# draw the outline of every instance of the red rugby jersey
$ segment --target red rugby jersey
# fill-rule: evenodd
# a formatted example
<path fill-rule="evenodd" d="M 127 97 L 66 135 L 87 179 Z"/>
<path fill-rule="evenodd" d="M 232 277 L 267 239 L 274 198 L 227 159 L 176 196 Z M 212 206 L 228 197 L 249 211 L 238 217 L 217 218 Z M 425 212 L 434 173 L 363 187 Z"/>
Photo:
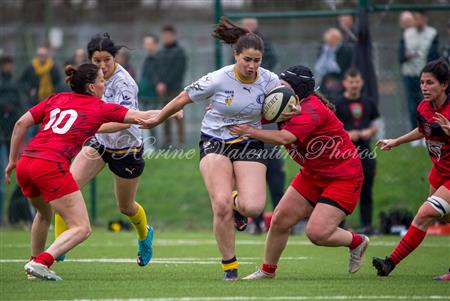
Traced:
<path fill-rule="evenodd" d="M 23 154 L 24 156 L 33 157 L 64 163 L 70 162 L 73 158 L 80 150 L 85 142 L 94 135 L 102 124 L 108 122 L 123 122 L 128 109 L 120 105 L 107 103 L 96 97 L 87 95 L 66 92 L 53 95 L 33 107 L 29 110 L 36 124 L 41 123 L 39 131 L 32 140 Z"/>
<path fill-rule="evenodd" d="M 444 177 L 448 179 L 450 178 L 450 136 L 446 135 L 440 126 L 433 120 L 433 116 L 438 112 L 445 116 L 450 121 L 450 96 L 443 105 L 438 110 L 434 109 L 430 101 L 423 100 L 419 105 L 417 109 L 418 130 L 424 135 L 426 142 L 429 155 L 437 171 Z"/>
<path fill-rule="evenodd" d="M 323 104 L 320 99 L 315 96 L 310 96 L 301 102 L 301 113 L 282 124 L 281 129 L 287 130 L 297 137 L 298 140 L 289 145 L 285 145 L 291 156 L 297 163 L 303 167 L 303 171 L 306 175 L 331 178 L 348 179 L 363 176 L 361 162 L 355 147 L 343 127 L 343 125 L 332 111 Z"/>

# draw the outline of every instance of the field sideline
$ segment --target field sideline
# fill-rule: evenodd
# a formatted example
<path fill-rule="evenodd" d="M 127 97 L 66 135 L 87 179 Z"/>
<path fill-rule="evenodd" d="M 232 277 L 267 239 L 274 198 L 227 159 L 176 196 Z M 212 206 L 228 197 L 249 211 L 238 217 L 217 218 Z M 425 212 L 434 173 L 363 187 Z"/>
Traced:
<path fill-rule="evenodd" d="M 211 232 L 168 232 L 156 230 L 154 245 L 154 259 L 149 266 L 140 269 L 135 262 L 136 242 L 134 232 L 111 233 L 103 229 L 95 228 L 92 236 L 84 243 L 69 253 L 66 262 L 54 264 L 53 269 L 65 280 L 57 283 L 27 280 L 22 268 L 29 254 L 29 231 L 0 229 L 1 300 L 147 300 L 151 301 L 236 300 L 450 300 L 450 286 L 448 282 L 439 282 L 432 280 L 433 276 L 446 272 L 450 264 L 450 237 L 429 236 L 418 250 L 409 257 L 387 278 L 378 278 L 370 264 L 371 256 L 383 256 L 392 250 L 400 237 L 386 236 L 372 238 L 363 268 L 357 274 L 348 274 L 347 269 L 347 250 L 343 248 L 328 248 L 313 246 L 303 235 L 291 236 L 288 246 L 279 265 L 277 279 L 253 282 L 239 281 L 232 283 L 222 281 L 218 252 Z M 265 236 L 254 236 L 239 233 L 237 237 L 237 252 L 240 263 L 240 277 L 244 276 L 254 271 L 261 261 Z"/>

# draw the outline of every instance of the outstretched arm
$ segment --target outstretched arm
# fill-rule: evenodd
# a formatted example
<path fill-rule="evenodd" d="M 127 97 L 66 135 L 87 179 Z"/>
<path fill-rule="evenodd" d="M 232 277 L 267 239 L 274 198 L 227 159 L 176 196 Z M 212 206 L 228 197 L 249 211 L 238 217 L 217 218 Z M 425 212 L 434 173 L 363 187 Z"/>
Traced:
<path fill-rule="evenodd" d="M 16 122 L 12 133 L 11 140 L 9 160 L 8 164 L 5 170 L 5 175 L 6 183 L 10 185 L 11 179 L 10 179 L 12 171 L 15 169 L 17 163 L 20 146 L 26 133 L 27 129 L 35 124 L 34 120 L 30 112 L 27 112 Z"/>
<path fill-rule="evenodd" d="M 296 141 L 297 137 L 290 132 L 285 130 L 267 130 L 255 128 L 250 126 L 246 124 L 242 124 L 240 125 L 234 125 L 229 127 L 230 131 L 234 134 L 242 136 L 247 136 L 258 140 L 267 143 L 282 145 L 290 144 Z"/>
<path fill-rule="evenodd" d="M 152 116 L 143 118 L 139 116 L 137 119 L 138 123 L 142 125 L 142 127 L 147 128 L 152 128 L 167 120 L 171 116 L 183 109 L 184 106 L 192 102 L 187 92 L 185 90 L 179 94 L 172 100 L 161 110 L 156 114 L 152 114 Z"/>
<path fill-rule="evenodd" d="M 381 150 L 389 150 L 402 144 L 406 143 L 423 138 L 423 134 L 419 132 L 418 127 L 410 132 L 404 135 L 397 138 L 391 139 L 384 139 L 377 141 L 376 145 L 379 146 Z"/>

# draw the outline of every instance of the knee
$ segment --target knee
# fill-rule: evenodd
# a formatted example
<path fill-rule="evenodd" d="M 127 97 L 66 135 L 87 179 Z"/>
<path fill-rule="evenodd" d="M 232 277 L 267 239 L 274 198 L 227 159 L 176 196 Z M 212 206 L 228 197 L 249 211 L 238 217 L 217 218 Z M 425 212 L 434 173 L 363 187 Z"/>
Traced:
<path fill-rule="evenodd" d="M 232 218 L 232 206 L 231 202 L 228 196 L 228 198 L 217 198 L 213 199 L 213 206 L 212 204 L 213 210 L 214 218 L 219 221 L 222 220 L 224 221 Z"/>
<path fill-rule="evenodd" d="M 254 202 L 250 203 L 244 202 L 239 202 L 239 212 L 245 216 L 250 217 L 256 217 L 260 215 L 263 212 L 264 208 L 264 202 L 260 201 L 262 202 Z"/>
<path fill-rule="evenodd" d="M 274 230 L 282 232 L 289 231 L 290 231 L 290 229 L 293 225 L 289 221 L 285 214 L 281 211 L 277 210 L 276 209 L 272 217 L 270 228 Z"/>
<path fill-rule="evenodd" d="M 324 232 L 323 231 L 321 228 L 313 225 L 308 224 L 306 228 L 305 232 L 308 238 L 313 244 L 318 245 L 322 245 L 326 242 L 328 238 L 328 234 Z"/>
<path fill-rule="evenodd" d="M 92 233 L 92 229 L 90 225 L 90 224 L 86 225 L 85 225 L 81 227 L 80 228 L 80 235 L 82 239 L 83 240 L 87 239 L 91 234 Z"/>

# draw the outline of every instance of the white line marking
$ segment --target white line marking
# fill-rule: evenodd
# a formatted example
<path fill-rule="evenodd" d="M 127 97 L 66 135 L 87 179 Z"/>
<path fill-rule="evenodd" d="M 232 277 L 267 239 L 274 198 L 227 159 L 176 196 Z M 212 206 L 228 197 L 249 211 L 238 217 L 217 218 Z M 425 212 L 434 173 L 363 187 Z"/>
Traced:
<path fill-rule="evenodd" d="M 223 297 L 178 297 L 156 298 L 113 299 L 77 299 L 73 301 L 228 301 L 251 300 L 305 300 L 358 300 L 450 300 L 450 296 L 442 296 L 438 295 L 426 296 L 421 296 L 381 295 L 377 296 L 363 295 L 349 296 L 343 295 L 341 296 L 276 296 L 272 297 L 264 296 L 245 296 Z"/>
<path fill-rule="evenodd" d="M 218 264 L 221 260 L 218 258 L 155 258 L 150 262 L 157 264 L 201 264 L 205 265 L 210 264 Z M 135 263 L 136 259 L 126 258 L 84 258 L 82 259 L 67 259 L 63 262 L 91 263 Z M 252 264 L 256 264 L 262 260 L 262 258 L 254 257 L 240 257 L 239 264 L 248 265 Z M 28 261 L 25 259 L 0 259 L 0 263 L 25 263 Z M 302 260 L 311 259 L 311 257 L 286 257 L 281 260 Z M 255 261 L 249 261 L 254 259 Z"/>
<path fill-rule="evenodd" d="M 181 246 L 179 245 L 188 246 L 212 245 L 216 245 L 216 240 L 208 240 L 186 239 L 182 240 L 176 239 L 158 239 L 153 242 L 153 246 Z M 90 243 L 89 241 L 77 247 L 125 247 L 137 245 L 135 240 L 130 241 L 129 243 L 117 242 L 110 241 L 103 243 Z M 370 246 L 372 247 L 377 246 L 396 246 L 398 243 L 398 241 L 371 241 Z M 238 245 L 263 245 L 266 243 L 263 241 L 247 240 L 237 240 L 236 243 Z M 294 246 L 298 245 L 303 246 L 316 246 L 310 242 L 305 240 L 306 241 L 288 241 L 288 246 Z M 25 244 L 2 244 L 1 248 L 29 248 L 29 244 L 27 243 Z M 425 243 L 420 247 L 430 247 L 447 248 L 449 244 L 439 243 Z"/>

